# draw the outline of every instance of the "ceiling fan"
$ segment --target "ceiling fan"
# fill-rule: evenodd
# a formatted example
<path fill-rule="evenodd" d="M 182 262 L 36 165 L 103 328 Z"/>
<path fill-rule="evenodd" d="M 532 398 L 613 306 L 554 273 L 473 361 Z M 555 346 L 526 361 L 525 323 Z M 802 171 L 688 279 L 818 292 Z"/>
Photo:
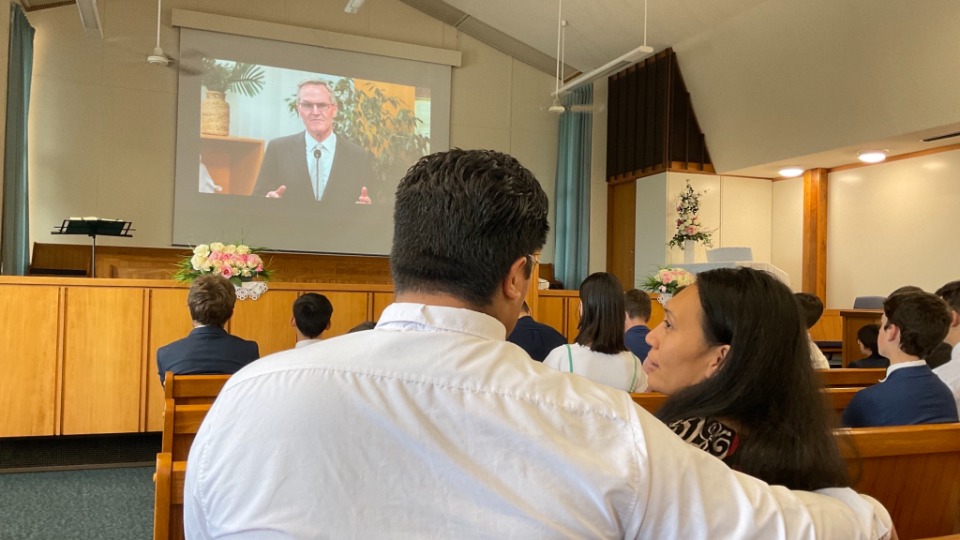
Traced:
<path fill-rule="evenodd" d="M 621 70 L 642 60 L 653 53 L 653 48 L 647 45 L 647 0 L 644 0 L 644 23 L 643 44 L 636 48 L 599 67 L 578 76 L 563 85 L 559 85 L 560 73 L 558 66 L 558 86 L 552 95 L 556 98 L 573 90 L 607 75 Z M 559 38 L 561 32 L 558 31 L 558 44 L 561 40 Z M 558 47 L 558 54 L 561 54 Z"/>
<path fill-rule="evenodd" d="M 161 15 L 161 6 L 162 0 L 158 0 L 157 19 L 156 45 L 151 54 L 146 57 L 147 62 L 152 65 L 168 66 L 175 62 L 171 56 L 166 55 L 160 45 Z"/>

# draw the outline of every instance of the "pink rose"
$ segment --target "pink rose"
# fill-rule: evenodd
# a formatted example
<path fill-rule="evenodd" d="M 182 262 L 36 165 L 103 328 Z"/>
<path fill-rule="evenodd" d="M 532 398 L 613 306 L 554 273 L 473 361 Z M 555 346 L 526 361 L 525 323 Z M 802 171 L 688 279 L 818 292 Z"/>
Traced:
<path fill-rule="evenodd" d="M 255 270 L 257 271 L 255 272 L 263 272 L 264 269 L 262 265 L 258 265 Z"/>
<path fill-rule="evenodd" d="M 687 226 L 685 230 L 686 234 L 691 235 L 695 234 L 697 231 L 696 227 L 691 226 Z"/>
<path fill-rule="evenodd" d="M 231 266 L 226 264 L 225 264 L 220 268 L 220 272 L 223 277 L 229 278 L 233 276 L 233 270 Z"/>

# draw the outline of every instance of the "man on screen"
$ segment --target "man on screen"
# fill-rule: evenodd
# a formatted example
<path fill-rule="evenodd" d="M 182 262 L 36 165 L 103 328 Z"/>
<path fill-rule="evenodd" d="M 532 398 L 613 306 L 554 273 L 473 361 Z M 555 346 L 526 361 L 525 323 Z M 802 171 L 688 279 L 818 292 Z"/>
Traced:
<path fill-rule="evenodd" d="M 375 177 L 370 153 L 345 137 L 338 137 L 333 130 L 333 124 L 338 112 L 337 100 L 327 83 L 319 80 L 308 80 L 299 84 L 295 108 L 305 127 L 303 132 L 271 140 L 266 149 L 253 194 L 270 198 L 283 198 L 312 199 L 325 202 L 371 204 L 366 187 L 371 187 Z"/>

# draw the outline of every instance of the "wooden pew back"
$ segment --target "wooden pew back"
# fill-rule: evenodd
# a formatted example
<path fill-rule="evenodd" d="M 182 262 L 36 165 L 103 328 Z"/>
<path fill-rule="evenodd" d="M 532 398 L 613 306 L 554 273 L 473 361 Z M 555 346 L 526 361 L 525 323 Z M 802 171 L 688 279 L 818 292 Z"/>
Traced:
<path fill-rule="evenodd" d="M 182 461 L 187 459 L 191 445 L 202 422 L 210 408 L 211 404 L 196 404 L 176 405 L 172 399 L 167 399 L 165 403 L 164 414 L 164 426 L 161 452 L 171 453 L 173 461 Z"/>
<path fill-rule="evenodd" d="M 157 471 L 155 477 L 156 490 L 155 495 L 154 540 L 183 540 L 185 535 L 183 524 L 183 498 L 186 467 L 186 461 L 173 461 L 171 454 L 166 452 L 157 454 Z"/>
<path fill-rule="evenodd" d="M 875 384 L 885 377 L 886 370 L 882 368 L 866 368 L 862 369 L 852 368 L 841 368 L 835 369 L 816 370 L 823 382 L 823 387 L 865 387 Z"/>
<path fill-rule="evenodd" d="M 176 375 L 168 371 L 165 375 L 165 399 L 173 399 L 176 405 L 213 403 L 231 375 Z"/>
<path fill-rule="evenodd" d="M 960 423 L 837 430 L 837 436 L 851 441 L 854 448 L 841 444 L 856 491 L 875 497 L 887 508 L 902 540 L 960 533 Z"/>
<path fill-rule="evenodd" d="M 820 391 L 826 401 L 828 409 L 835 411 L 840 416 L 853 397 L 863 387 L 851 387 L 849 388 L 825 388 Z M 646 392 L 642 393 L 631 393 L 631 397 L 634 402 L 652 414 L 655 414 L 665 401 L 667 396 L 663 394 L 655 392 Z"/>

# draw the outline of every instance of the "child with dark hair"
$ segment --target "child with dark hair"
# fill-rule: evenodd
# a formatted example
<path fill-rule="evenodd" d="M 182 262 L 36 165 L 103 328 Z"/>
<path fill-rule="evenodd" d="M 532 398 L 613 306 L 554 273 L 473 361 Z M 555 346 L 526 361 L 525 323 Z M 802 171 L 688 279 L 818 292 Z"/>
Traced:
<path fill-rule="evenodd" d="M 857 340 L 861 353 L 867 355 L 865 358 L 852 362 L 847 366 L 850 368 L 887 368 L 889 365 L 889 360 L 879 354 L 877 342 L 880 328 L 879 324 L 867 324 L 860 328 L 857 333 Z"/>

